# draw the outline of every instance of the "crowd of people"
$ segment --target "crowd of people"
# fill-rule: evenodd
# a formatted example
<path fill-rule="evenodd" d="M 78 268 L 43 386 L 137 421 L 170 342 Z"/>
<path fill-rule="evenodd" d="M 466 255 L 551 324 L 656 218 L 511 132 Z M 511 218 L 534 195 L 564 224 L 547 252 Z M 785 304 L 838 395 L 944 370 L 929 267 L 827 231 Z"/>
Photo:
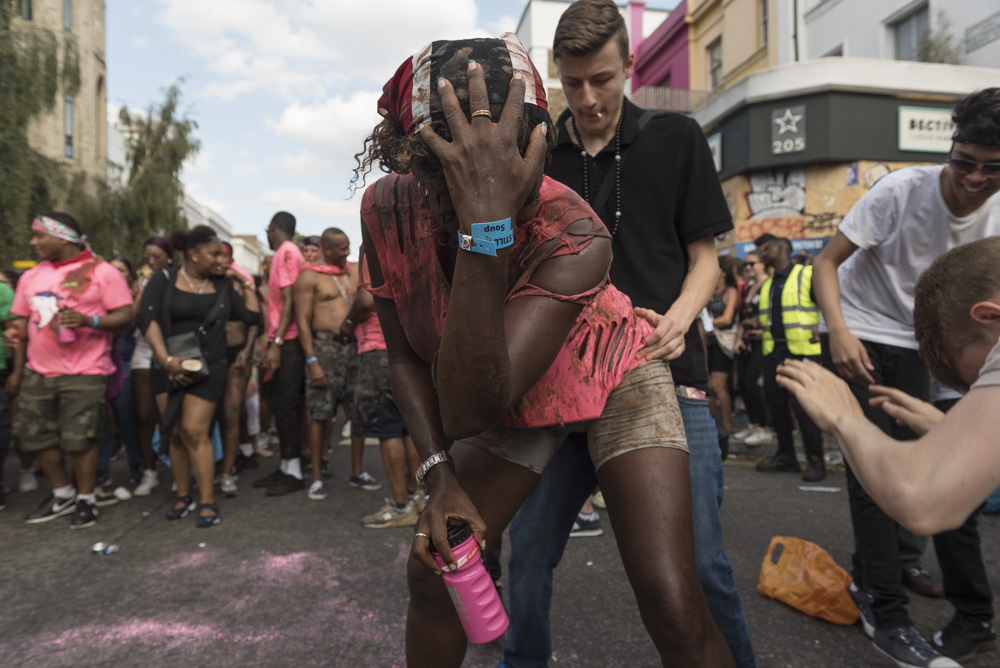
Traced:
<path fill-rule="evenodd" d="M 263 264 L 264 275 L 253 276 L 234 259 L 232 247 L 205 225 L 145 240 L 140 266 L 122 254 L 107 260 L 94 255 L 78 222 L 68 213 L 52 212 L 33 219 L 31 245 L 40 263 L 27 272 L 5 271 L 0 286 L 0 318 L 3 322 L 5 347 L 0 352 L 0 379 L 4 385 L 0 442 L 3 455 L 12 441 L 19 461 L 18 490 L 29 494 L 39 488 L 39 473 L 48 479 L 53 490 L 24 521 L 35 525 L 69 515 L 73 530 L 94 526 L 101 508 L 134 496 L 149 496 L 158 488 L 163 463 L 171 470 L 173 502 L 166 518 L 177 521 L 195 512 L 198 527 L 211 527 L 221 520 L 216 494 L 230 499 L 239 493 L 238 476 L 259 467 L 259 460 L 273 456 L 266 439 L 274 421 L 284 453 L 276 472 L 252 481 L 270 497 L 305 489 L 304 475 L 309 474 L 308 499 L 326 499 L 324 484 L 332 475 L 327 455 L 338 414 L 351 424 L 353 467 L 348 484 L 370 491 L 382 487 L 362 466 L 364 438 L 379 438 L 393 499 L 363 521 L 364 527 L 381 528 L 413 524 L 426 499 L 408 474 L 420 464 L 395 405 L 385 366 L 385 346 L 369 294 L 358 284 L 358 269 L 347 262 L 351 244 L 338 228 L 294 244 L 295 218 L 285 212 L 277 213 L 267 234 L 278 253 Z M 125 455 L 130 479 L 127 488 L 111 476 L 112 456 Z M 281 430 L 296 429 L 306 423 L 308 459 L 301 459 L 297 432 L 280 440 Z M 279 373 L 285 346 L 293 353 L 284 363 L 291 387 Z M 72 477 L 67 476 L 63 454 L 71 459 Z M 0 509 L 5 505 L 6 489 L 0 484 Z M 298 343 L 298 330 L 309 340 Z"/>
<path fill-rule="evenodd" d="M 955 107 L 953 144 L 945 164 L 909 167 L 888 174 L 853 207 L 821 254 L 795 253 L 791 240 L 764 233 L 743 260 L 716 252 L 716 236 L 733 229 L 731 216 L 702 129 L 687 116 L 642 110 L 623 95 L 634 64 L 624 20 L 613 0 L 577 0 L 561 16 L 551 52 L 569 107 L 553 122 L 539 75 L 515 36 L 433 42 L 400 65 L 377 104 L 381 120 L 358 155 L 357 186 L 374 166 L 386 171 L 362 196 L 362 259 L 352 265 L 349 237 L 335 227 L 296 243 L 294 215 L 278 211 L 265 230 L 272 251 L 261 276 L 250 276 L 207 226 L 148 239 L 138 271 L 124 256 L 105 261 L 90 251 L 79 225 L 66 213 L 41 214 L 32 223 L 32 246 L 41 263 L 0 291 L 6 353 L 0 359 L 18 453 L 23 491 L 36 487 L 33 464 L 49 479 L 52 494 L 24 521 L 38 524 L 71 514 L 72 529 L 94 525 L 100 505 L 117 501 L 108 463 L 116 438 L 124 444 L 137 495 L 150 495 L 160 482 L 157 462 L 168 460 L 173 475 L 169 520 L 194 514 L 198 526 L 211 527 L 221 519 L 216 494 L 236 496 L 240 474 L 271 454 L 261 437 L 275 421 L 280 465 L 250 485 L 272 496 L 300 493 L 322 501 L 330 471 L 326 456 L 341 408 L 352 419 L 350 485 L 375 490 L 380 485 L 362 467 L 364 437 L 378 438 L 391 495 L 363 524 L 375 528 L 413 525 L 405 651 L 411 666 L 459 666 L 467 640 L 439 574 L 459 568 L 448 542 L 449 530 L 464 522 L 491 562 L 498 560 L 500 536 L 509 525 L 509 629 L 503 644 L 503 667 L 546 666 L 551 655 L 549 616 L 553 574 L 570 536 L 598 533 L 589 499 L 599 489 L 644 624 L 665 665 L 753 667 L 757 663 L 730 562 L 722 548 L 723 461 L 731 437 L 755 448 L 776 441 L 776 452 L 756 464 L 763 473 L 797 472 L 809 483 L 826 478 L 822 431 L 836 435 L 844 452 L 855 544 L 850 592 L 875 649 L 901 667 L 948 668 L 995 645 L 992 597 L 980 546 L 978 516 L 1000 473 L 1000 451 L 991 442 L 1000 373 L 1000 281 L 995 262 L 1000 224 L 1000 88 L 972 93 Z M 955 617 L 928 641 L 911 624 L 904 587 L 949 600 Z M 939 586 L 918 563 L 931 533 L 944 578 Z M 736 432 L 734 396 L 746 406 L 748 426 Z M 805 469 L 796 453 L 795 424 L 801 435 Z M 0 446 L 11 438 L 3 421 Z"/>

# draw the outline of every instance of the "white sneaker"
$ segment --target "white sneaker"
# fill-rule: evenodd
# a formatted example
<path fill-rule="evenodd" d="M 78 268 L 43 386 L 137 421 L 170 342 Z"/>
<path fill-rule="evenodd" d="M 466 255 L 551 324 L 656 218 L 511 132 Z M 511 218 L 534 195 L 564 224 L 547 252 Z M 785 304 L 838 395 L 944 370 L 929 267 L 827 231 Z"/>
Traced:
<path fill-rule="evenodd" d="M 752 425 L 748 425 L 748 426 L 732 435 L 732 438 L 736 440 L 742 441 L 755 432 L 757 428 Z"/>
<path fill-rule="evenodd" d="M 423 489 L 419 489 L 409 493 L 409 498 L 413 503 L 418 513 L 422 513 L 428 502 L 428 495 Z"/>
<path fill-rule="evenodd" d="M 38 481 L 33 471 L 29 469 L 20 470 L 19 477 L 18 488 L 19 492 L 24 493 L 36 491 L 38 488 Z"/>
<path fill-rule="evenodd" d="M 219 482 L 220 492 L 226 497 L 234 497 L 238 494 L 238 490 L 235 476 L 228 474 L 222 474 L 220 477 L 220 484 Z"/>
<path fill-rule="evenodd" d="M 754 433 L 744 439 L 744 444 L 751 447 L 756 447 L 762 445 L 768 444 L 772 442 L 772 435 L 770 429 L 760 428 L 756 428 Z"/>
<path fill-rule="evenodd" d="M 144 469 L 142 476 L 141 481 L 133 491 L 133 496 L 149 496 L 158 485 L 159 483 L 158 477 L 156 471 L 151 469 Z"/>
<path fill-rule="evenodd" d="M 419 516 L 413 501 L 409 500 L 402 508 L 398 508 L 388 497 L 379 511 L 371 515 L 364 517 L 362 523 L 364 527 L 373 529 L 394 527 L 411 526 L 416 523 Z"/>
<path fill-rule="evenodd" d="M 310 500 L 320 501 L 327 499 L 327 494 L 322 480 L 318 479 L 311 483 L 308 490 L 307 495 Z"/>

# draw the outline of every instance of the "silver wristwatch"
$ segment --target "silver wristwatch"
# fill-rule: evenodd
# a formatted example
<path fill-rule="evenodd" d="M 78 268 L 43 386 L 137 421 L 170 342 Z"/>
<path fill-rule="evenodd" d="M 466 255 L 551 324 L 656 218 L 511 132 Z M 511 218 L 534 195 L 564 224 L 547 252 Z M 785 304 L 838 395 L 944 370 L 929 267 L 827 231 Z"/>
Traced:
<path fill-rule="evenodd" d="M 450 457 L 446 451 L 439 451 L 429 456 L 418 468 L 415 474 L 416 481 L 422 488 L 426 489 L 426 476 L 430 469 L 441 463 L 450 461 Z"/>

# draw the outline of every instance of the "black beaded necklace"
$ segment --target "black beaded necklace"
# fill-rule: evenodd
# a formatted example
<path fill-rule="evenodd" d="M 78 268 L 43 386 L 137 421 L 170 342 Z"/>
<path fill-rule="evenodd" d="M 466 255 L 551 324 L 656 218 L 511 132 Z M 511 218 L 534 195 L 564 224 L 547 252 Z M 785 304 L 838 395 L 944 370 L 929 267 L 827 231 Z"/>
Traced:
<path fill-rule="evenodd" d="M 615 167 L 616 171 L 615 182 L 616 189 L 615 220 L 614 226 L 610 233 L 613 238 L 621 222 L 621 174 L 620 133 L 625 112 L 625 108 L 623 104 L 616 127 L 615 136 Z M 583 164 L 584 199 L 590 204 L 588 164 L 588 155 L 578 129 L 575 117 L 573 117 L 573 129 L 575 137 L 579 146 Z"/>

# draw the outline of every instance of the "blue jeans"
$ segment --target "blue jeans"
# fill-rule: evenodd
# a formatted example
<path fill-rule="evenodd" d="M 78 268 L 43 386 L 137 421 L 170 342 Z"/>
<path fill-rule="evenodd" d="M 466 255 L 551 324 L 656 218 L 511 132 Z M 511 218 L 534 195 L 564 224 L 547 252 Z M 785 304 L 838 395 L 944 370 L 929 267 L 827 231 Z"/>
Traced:
<path fill-rule="evenodd" d="M 578 511 L 597 484 L 597 477 L 588 453 L 585 434 L 572 434 L 547 466 L 537 486 L 513 520 L 509 529 L 511 552 L 508 568 L 510 616 L 510 628 L 506 637 L 502 665 L 508 668 L 538 668 L 547 666 L 552 651 L 549 615 L 552 593 L 553 571 L 560 561 Z M 706 400 L 678 398 L 690 450 L 689 462 L 691 481 L 696 566 L 703 591 L 713 618 L 729 645 L 737 666 L 751 668 L 756 665 L 751 641 L 733 576 L 733 568 L 722 549 L 722 528 L 719 514 L 723 493 L 723 470 L 716 427 Z"/>

